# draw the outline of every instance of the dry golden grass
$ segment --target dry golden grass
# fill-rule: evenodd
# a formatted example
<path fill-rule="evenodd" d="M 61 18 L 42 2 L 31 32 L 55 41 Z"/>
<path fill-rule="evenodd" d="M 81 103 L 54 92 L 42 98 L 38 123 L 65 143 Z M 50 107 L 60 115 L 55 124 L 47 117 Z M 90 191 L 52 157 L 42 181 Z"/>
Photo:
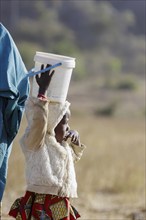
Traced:
<path fill-rule="evenodd" d="M 73 115 L 71 121 L 71 127 L 77 129 L 80 133 L 82 142 L 86 144 L 87 147 L 81 160 L 76 166 L 78 185 L 79 199 L 74 203 L 82 213 L 82 219 L 97 219 L 101 220 L 114 219 L 130 219 L 125 217 L 131 212 L 135 210 L 143 209 L 145 204 L 144 198 L 145 184 L 145 126 L 143 118 L 104 118 L 82 115 Z M 22 195 L 25 189 L 24 166 L 24 159 L 18 144 L 18 141 L 23 131 L 26 124 L 25 120 L 23 120 L 19 134 L 15 140 L 12 153 L 9 162 L 9 169 L 7 185 L 3 201 L 3 212 L 6 213 L 14 199 Z"/>
<path fill-rule="evenodd" d="M 81 132 L 81 136 L 84 141 L 88 147 L 84 155 L 83 159 L 77 167 L 79 174 L 79 184 L 84 176 L 85 182 L 89 184 L 83 190 L 87 187 L 87 191 L 97 191 L 102 190 L 114 192 L 131 191 L 143 190 L 144 184 L 145 162 L 145 130 L 144 123 L 143 119 L 139 120 L 140 119 L 130 119 L 108 118 L 110 119 L 102 118 L 87 118 L 80 122 L 78 127 Z"/>

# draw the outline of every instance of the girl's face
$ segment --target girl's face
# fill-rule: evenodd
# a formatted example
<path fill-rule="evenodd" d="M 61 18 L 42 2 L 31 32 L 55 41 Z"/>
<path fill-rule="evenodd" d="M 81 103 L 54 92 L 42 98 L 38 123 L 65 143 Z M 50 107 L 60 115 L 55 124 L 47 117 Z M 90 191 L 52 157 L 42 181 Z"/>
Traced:
<path fill-rule="evenodd" d="M 69 130 L 70 128 L 68 124 L 69 119 L 70 117 L 70 113 L 66 113 L 63 117 L 62 119 L 56 127 L 55 130 L 55 135 L 57 142 L 62 143 L 63 139 L 64 139 L 66 134 Z"/>

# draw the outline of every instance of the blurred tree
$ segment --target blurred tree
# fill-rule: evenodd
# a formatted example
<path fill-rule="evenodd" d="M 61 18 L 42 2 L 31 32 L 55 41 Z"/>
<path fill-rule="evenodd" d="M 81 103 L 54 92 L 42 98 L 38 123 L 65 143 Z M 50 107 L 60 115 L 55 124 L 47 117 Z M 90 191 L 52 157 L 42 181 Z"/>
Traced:
<path fill-rule="evenodd" d="M 33 58 L 36 52 L 36 47 L 37 49 L 37 51 L 42 51 L 42 47 L 39 45 L 35 43 L 30 42 L 26 42 L 25 41 L 18 43 L 18 45 L 17 45 L 19 50 L 21 51 L 22 58 L 25 62 L 27 68 L 29 71 L 32 67 L 33 69 L 34 63 Z"/>
<path fill-rule="evenodd" d="M 146 6 L 146 1 L 144 0 L 137 1 L 133 0 L 128 0 L 124 1 L 118 0 L 109 0 L 109 1 L 114 7 L 120 11 L 123 11 L 128 10 L 132 12 L 135 16 L 135 21 L 136 25 L 132 26 L 129 30 L 136 34 L 141 35 L 146 34 L 145 24 Z"/>
<path fill-rule="evenodd" d="M 110 1 L 96 1 L 92 0 L 82 1 L 50 1 L 46 0 L 36 1 L 24 1 L 15 0 L 15 1 L 1 0 L 1 20 L 8 28 L 12 33 L 20 48 L 21 52 L 24 56 L 24 60 L 28 66 L 32 66 L 30 60 L 35 50 L 42 50 L 46 52 L 52 52 L 80 58 L 80 66 L 76 72 L 77 78 L 82 78 L 90 73 L 90 77 L 107 72 L 107 64 L 109 72 L 128 72 L 140 74 L 144 74 L 145 58 L 145 41 L 144 36 L 135 36 L 130 30 L 137 27 L 136 22 L 136 18 L 130 9 L 121 11 L 113 7 L 114 2 L 110 3 Z M 116 57 L 117 61 L 111 59 Z M 118 1 L 118 3 L 123 4 Z"/>

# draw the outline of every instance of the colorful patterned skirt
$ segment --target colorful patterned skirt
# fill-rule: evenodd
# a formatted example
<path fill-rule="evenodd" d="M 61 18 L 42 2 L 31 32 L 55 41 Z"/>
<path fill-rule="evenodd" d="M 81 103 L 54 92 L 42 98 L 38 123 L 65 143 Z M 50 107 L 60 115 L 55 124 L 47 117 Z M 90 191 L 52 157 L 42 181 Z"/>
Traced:
<path fill-rule="evenodd" d="M 17 220 L 74 220 L 80 217 L 80 216 L 76 209 L 72 206 L 71 205 L 69 199 L 65 197 L 59 197 L 54 195 L 46 194 L 38 194 L 33 192 L 27 191 L 24 197 L 19 198 L 15 201 L 10 210 L 9 215 L 13 217 Z"/>

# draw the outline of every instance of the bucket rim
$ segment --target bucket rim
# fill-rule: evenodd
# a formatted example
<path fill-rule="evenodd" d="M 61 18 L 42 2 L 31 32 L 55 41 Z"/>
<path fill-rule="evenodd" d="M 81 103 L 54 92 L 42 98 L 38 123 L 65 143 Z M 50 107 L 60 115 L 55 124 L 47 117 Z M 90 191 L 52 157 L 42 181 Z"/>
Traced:
<path fill-rule="evenodd" d="M 50 53 L 37 51 L 36 52 L 35 56 L 43 56 L 51 58 L 51 56 L 53 60 L 53 58 L 57 60 L 62 59 L 64 60 L 62 61 L 72 61 L 70 60 L 75 61 L 76 58 L 68 56 L 58 54 L 52 53 Z"/>
<path fill-rule="evenodd" d="M 62 67 L 71 68 L 75 68 L 75 58 L 59 55 L 54 54 L 50 53 L 37 52 L 34 57 L 34 61 L 40 63 L 44 64 L 48 64 L 49 63 L 48 60 L 50 60 L 50 64 L 60 63 L 62 64 L 60 68 Z"/>

